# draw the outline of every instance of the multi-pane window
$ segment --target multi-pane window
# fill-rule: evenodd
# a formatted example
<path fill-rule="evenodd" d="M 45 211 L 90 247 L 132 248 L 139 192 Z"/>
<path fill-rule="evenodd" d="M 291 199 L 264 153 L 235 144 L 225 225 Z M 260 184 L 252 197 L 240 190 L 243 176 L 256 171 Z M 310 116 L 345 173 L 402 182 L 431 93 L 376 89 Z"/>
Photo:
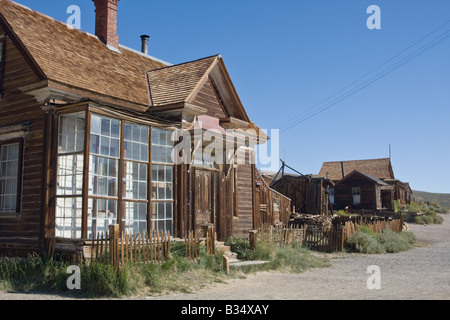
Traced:
<path fill-rule="evenodd" d="M 55 219 L 55 236 L 66 238 L 80 238 L 82 230 L 82 198 L 83 176 L 84 148 L 85 122 L 85 112 L 78 113 L 60 116 L 59 121 L 58 144 L 58 159 L 57 182 L 57 188 L 56 192 L 57 196 Z"/>
<path fill-rule="evenodd" d="M 353 204 L 357 205 L 361 204 L 361 189 L 358 187 L 354 187 L 353 189 L 352 187 L 353 203 Z"/>
<path fill-rule="evenodd" d="M 20 165 L 19 161 L 20 157 L 20 143 L 11 143 L 9 144 L 0 144 L 0 213 L 9 213 L 18 212 L 19 203 L 18 202 L 19 187 L 20 183 L 19 178 L 19 171 Z"/>
<path fill-rule="evenodd" d="M 165 230 L 173 232 L 173 204 L 174 200 L 173 195 L 173 173 L 174 169 L 172 156 L 173 144 L 171 140 L 172 131 L 157 129 L 159 128 L 152 128 L 152 174 L 151 176 L 152 184 L 151 216 L 152 230 Z"/>
<path fill-rule="evenodd" d="M 173 232 L 173 183 L 174 167 L 171 154 L 173 147 L 171 140 L 172 131 L 162 130 L 96 114 L 89 114 L 90 121 L 86 121 L 85 112 L 59 116 L 57 188 L 56 192 L 57 204 L 55 219 L 57 237 L 70 238 L 95 237 L 100 233 L 106 233 L 110 224 L 121 224 L 123 231 L 144 232 L 151 230 L 165 230 Z M 86 138 L 89 145 L 83 144 Z M 85 123 L 91 123 L 88 128 Z"/>
<path fill-rule="evenodd" d="M 109 224 L 117 223 L 118 214 L 118 180 L 120 153 L 120 146 L 121 124 L 119 120 L 114 119 L 92 114 L 91 117 L 90 140 L 89 173 L 89 182 L 88 221 L 88 237 L 90 238 L 100 232 L 107 232 Z"/>
<path fill-rule="evenodd" d="M 149 143 L 149 127 L 135 124 L 124 123 L 124 155 L 123 184 L 124 213 L 123 220 L 125 224 L 126 231 L 130 231 L 147 232 L 148 193 L 147 184 L 148 179 Z"/>

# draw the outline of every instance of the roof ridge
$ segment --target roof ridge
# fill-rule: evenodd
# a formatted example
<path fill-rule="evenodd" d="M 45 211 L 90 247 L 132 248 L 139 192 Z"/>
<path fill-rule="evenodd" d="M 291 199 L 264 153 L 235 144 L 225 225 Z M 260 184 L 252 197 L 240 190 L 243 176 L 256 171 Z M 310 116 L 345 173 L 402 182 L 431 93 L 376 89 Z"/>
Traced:
<path fill-rule="evenodd" d="M 152 56 L 141 52 L 135 49 L 128 47 L 124 45 L 119 44 L 119 47 L 134 53 L 149 59 L 167 65 L 167 67 L 173 66 L 173 64 L 169 62 L 163 60 Z M 95 36 L 93 37 L 97 37 L 97 38 L 99 37 Z"/>
<path fill-rule="evenodd" d="M 370 161 L 385 160 L 390 160 L 390 158 L 375 158 L 373 159 L 367 159 L 351 160 L 343 160 L 329 161 L 323 162 L 324 164 L 327 163 L 333 163 L 350 162 L 366 161 Z"/>
<path fill-rule="evenodd" d="M 197 59 L 190 61 L 183 62 L 178 64 L 175 64 L 160 68 L 147 71 L 147 73 L 154 72 L 154 71 L 158 71 L 174 67 L 180 66 L 191 63 L 197 62 L 203 60 L 204 60 L 215 57 L 221 57 L 221 55 L 220 54 L 216 54 L 214 55 L 213 55 Z"/>
<path fill-rule="evenodd" d="M 61 24 L 65 26 L 71 30 L 77 31 L 81 33 L 99 40 L 100 41 L 99 37 L 91 33 L 84 30 L 75 28 L 64 22 L 48 15 L 33 9 L 29 7 L 19 3 L 12 0 L 3 0 L 9 2 L 13 5 L 15 5 L 46 18 L 54 22 Z M 172 66 L 173 64 L 163 60 L 143 53 L 135 49 L 126 46 L 119 43 L 119 47 L 149 59 L 153 61 L 159 62 L 168 66 Z M 114 51 L 120 53 L 120 51 L 114 48 L 114 49 L 106 45 L 105 46 Z"/>

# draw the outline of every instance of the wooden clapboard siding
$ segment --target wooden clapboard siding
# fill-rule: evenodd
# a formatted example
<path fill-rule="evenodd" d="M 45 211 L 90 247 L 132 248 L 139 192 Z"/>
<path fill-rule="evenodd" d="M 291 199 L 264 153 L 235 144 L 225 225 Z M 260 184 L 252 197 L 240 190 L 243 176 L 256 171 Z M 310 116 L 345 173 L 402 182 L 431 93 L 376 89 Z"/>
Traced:
<path fill-rule="evenodd" d="M 322 215 L 327 214 L 328 210 L 327 205 L 323 205 L 328 202 L 326 196 L 326 189 L 327 185 L 330 186 L 330 181 L 319 178 L 313 178 L 309 176 L 302 176 L 284 175 L 276 181 L 274 181 L 271 187 L 277 191 L 291 199 L 293 206 L 297 212 L 309 214 L 320 214 Z"/>
<path fill-rule="evenodd" d="M 17 46 L 10 36 L 6 36 L 6 47 L 4 69 L 4 79 L 3 84 L 4 98 L 12 97 L 16 95 L 19 87 L 33 84 L 39 81 L 40 79 L 33 68 L 23 49 Z M 0 26 L 0 35 L 5 34 L 5 30 Z"/>
<path fill-rule="evenodd" d="M 43 112 L 39 103 L 30 96 L 22 93 L 19 88 L 39 82 L 40 78 L 36 73 L 22 49 L 8 36 L 6 42 L 4 84 L 4 93 L 0 103 L 0 126 L 28 123 L 28 130 L 23 139 L 22 191 L 20 202 L 21 206 L 20 214 L 0 214 L 0 254 L 4 253 L 22 255 L 42 249 L 42 198 L 43 182 L 44 132 L 45 122 Z M 0 35 L 5 32 L 0 26 Z"/>
<path fill-rule="evenodd" d="M 221 100 L 210 79 L 208 79 L 193 99 L 192 103 L 197 106 L 204 108 L 207 110 L 206 114 L 210 116 L 216 117 L 220 119 L 228 117 L 227 116 Z"/>
<path fill-rule="evenodd" d="M 13 254 L 24 254 L 42 249 L 42 205 L 43 177 L 44 168 L 43 163 L 44 148 L 43 143 L 43 113 L 41 116 L 37 115 L 33 118 L 21 118 L 19 113 L 16 120 L 26 121 L 30 121 L 28 132 L 24 138 L 24 151 L 23 156 L 21 210 L 20 214 L 0 214 L 0 254 L 5 247 L 14 248 Z M 0 105 L 0 117 L 6 112 Z"/>
<path fill-rule="evenodd" d="M 255 166 L 250 161 L 250 157 L 255 156 L 252 154 L 250 155 L 246 150 L 241 148 L 237 153 L 246 152 L 245 159 L 245 164 L 240 164 L 237 166 L 236 185 L 236 197 L 237 215 L 233 224 L 233 235 L 248 236 L 248 231 L 254 228 L 253 214 L 254 206 L 253 200 L 254 188 L 254 174 Z"/>
<path fill-rule="evenodd" d="M 358 207 L 366 209 L 377 209 L 376 184 L 360 176 L 355 175 L 355 176 L 342 181 L 342 182 L 337 184 L 335 190 L 335 204 L 337 209 L 343 208 L 347 206 L 353 207 L 353 199 L 352 188 L 356 187 L 360 188 L 361 203 Z"/>

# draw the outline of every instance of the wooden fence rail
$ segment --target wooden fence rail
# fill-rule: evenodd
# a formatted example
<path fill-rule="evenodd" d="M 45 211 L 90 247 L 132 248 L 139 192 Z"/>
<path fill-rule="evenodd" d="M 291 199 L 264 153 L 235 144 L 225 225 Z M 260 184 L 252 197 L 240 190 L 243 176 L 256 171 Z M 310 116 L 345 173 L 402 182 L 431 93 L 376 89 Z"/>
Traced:
<path fill-rule="evenodd" d="M 93 262 L 93 261 L 110 264 L 118 268 L 128 263 L 141 263 L 146 264 L 150 263 L 161 262 L 167 259 L 171 244 L 170 234 L 167 232 L 155 232 L 150 234 L 136 233 L 126 233 L 119 237 L 114 235 L 110 230 L 109 234 L 100 233 L 83 247 L 83 254 L 86 261 Z"/>
<path fill-rule="evenodd" d="M 119 230 L 117 225 L 111 225 L 108 233 L 99 233 L 89 241 L 86 241 L 83 247 L 83 257 L 88 263 L 99 262 L 112 265 L 118 268 L 130 263 L 138 263 L 145 264 L 162 262 L 168 259 L 171 247 L 175 241 L 171 236 L 169 232 L 163 231 L 148 233 L 125 233 L 119 236 Z M 215 254 L 216 233 L 214 227 L 210 227 L 207 232 L 206 237 L 201 237 L 199 230 L 186 232 L 185 239 L 178 239 L 177 242 L 184 243 L 185 251 L 185 257 L 191 260 L 195 260 L 199 258 L 200 254 L 200 245 L 204 245 L 208 254 Z"/>
<path fill-rule="evenodd" d="M 264 225 L 257 229 L 258 240 L 274 243 L 278 245 L 296 243 L 303 245 L 313 250 L 330 252 L 335 251 L 343 251 L 345 242 L 363 225 L 378 233 L 383 231 L 389 229 L 395 232 L 401 232 L 403 223 L 401 219 L 390 220 L 366 221 L 361 224 L 354 221 L 347 221 L 341 224 L 333 224 L 332 226 L 325 227 L 314 225 L 309 225 L 305 224 L 301 226 L 280 226 Z"/>

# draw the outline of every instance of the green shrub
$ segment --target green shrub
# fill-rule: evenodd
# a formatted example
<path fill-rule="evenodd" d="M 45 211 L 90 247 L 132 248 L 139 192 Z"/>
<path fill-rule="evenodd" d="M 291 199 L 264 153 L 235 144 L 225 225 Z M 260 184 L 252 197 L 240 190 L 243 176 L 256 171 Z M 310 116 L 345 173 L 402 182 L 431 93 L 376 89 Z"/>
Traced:
<path fill-rule="evenodd" d="M 346 211 L 341 209 L 342 210 L 339 210 L 335 212 L 338 216 L 342 216 L 346 217 L 352 215 Z"/>
<path fill-rule="evenodd" d="M 250 251 L 250 246 L 249 242 L 241 238 L 237 238 L 231 237 L 226 241 L 225 245 L 230 246 L 231 251 L 237 254 L 238 258 L 244 260 L 252 260 L 254 253 L 251 249 Z"/>
<path fill-rule="evenodd" d="M 434 218 L 434 219 L 433 223 L 438 224 L 442 224 L 443 222 L 443 217 L 438 215 L 437 214 Z"/>
<path fill-rule="evenodd" d="M 378 242 L 376 238 L 364 231 L 358 230 L 347 240 L 347 244 L 349 248 L 353 251 L 361 253 L 371 254 L 375 254 L 384 253 L 384 248 Z"/>
<path fill-rule="evenodd" d="M 269 260 L 272 256 L 274 249 L 273 244 L 263 241 L 258 241 L 257 243 L 256 250 L 251 250 L 250 245 L 248 241 L 241 238 L 231 238 L 227 240 L 226 245 L 230 246 L 232 252 L 236 253 L 238 255 L 238 259 L 245 260 Z"/>
<path fill-rule="evenodd" d="M 429 215 L 422 215 L 421 218 L 423 224 L 431 224 L 433 221 L 433 217 Z"/>
<path fill-rule="evenodd" d="M 428 204 L 421 202 L 419 203 L 417 202 L 413 202 L 405 207 L 406 212 L 402 212 L 402 215 L 405 222 L 421 224 L 439 224 L 443 222 L 443 218 L 438 215 L 439 214 L 448 213 L 449 209 L 441 206 L 438 202 L 432 202 Z M 416 215 L 421 211 L 422 215 Z"/>
<path fill-rule="evenodd" d="M 386 252 L 390 253 L 394 253 L 407 250 L 411 248 L 411 242 L 410 244 L 411 239 L 407 236 L 402 235 L 402 233 L 397 233 L 389 229 L 388 229 L 378 234 L 378 240 L 379 242 Z"/>
<path fill-rule="evenodd" d="M 399 210 L 400 205 L 399 204 L 399 200 L 394 200 L 393 203 L 393 209 L 395 213 L 396 211 L 396 214 Z"/>
<path fill-rule="evenodd" d="M 424 224 L 424 222 L 422 220 L 422 216 L 415 216 L 413 220 L 415 222 L 413 223 L 420 224 Z M 412 221 L 407 221 L 410 222 Z"/>
<path fill-rule="evenodd" d="M 367 234 L 375 239 L 377 238 L 377 233 L 374 231 L 369 227 L 365 225 L 363 225 L 359 227 L 359 231 L 360 231 Z"/>
<path fill-rule="evenodd" d="M 365 228 L 361 228 L 351 237 L 347 241 L 347 246 L 353 251 L 361 253 L 373 254 L 386 253 L 392 253 L 409 250 L 416 241 L 416 237 L 411 232 L 403 232 L 397 233 L 389 229 L 387 229 L 380 233 L 376 234 L 366 226 Z"/>

